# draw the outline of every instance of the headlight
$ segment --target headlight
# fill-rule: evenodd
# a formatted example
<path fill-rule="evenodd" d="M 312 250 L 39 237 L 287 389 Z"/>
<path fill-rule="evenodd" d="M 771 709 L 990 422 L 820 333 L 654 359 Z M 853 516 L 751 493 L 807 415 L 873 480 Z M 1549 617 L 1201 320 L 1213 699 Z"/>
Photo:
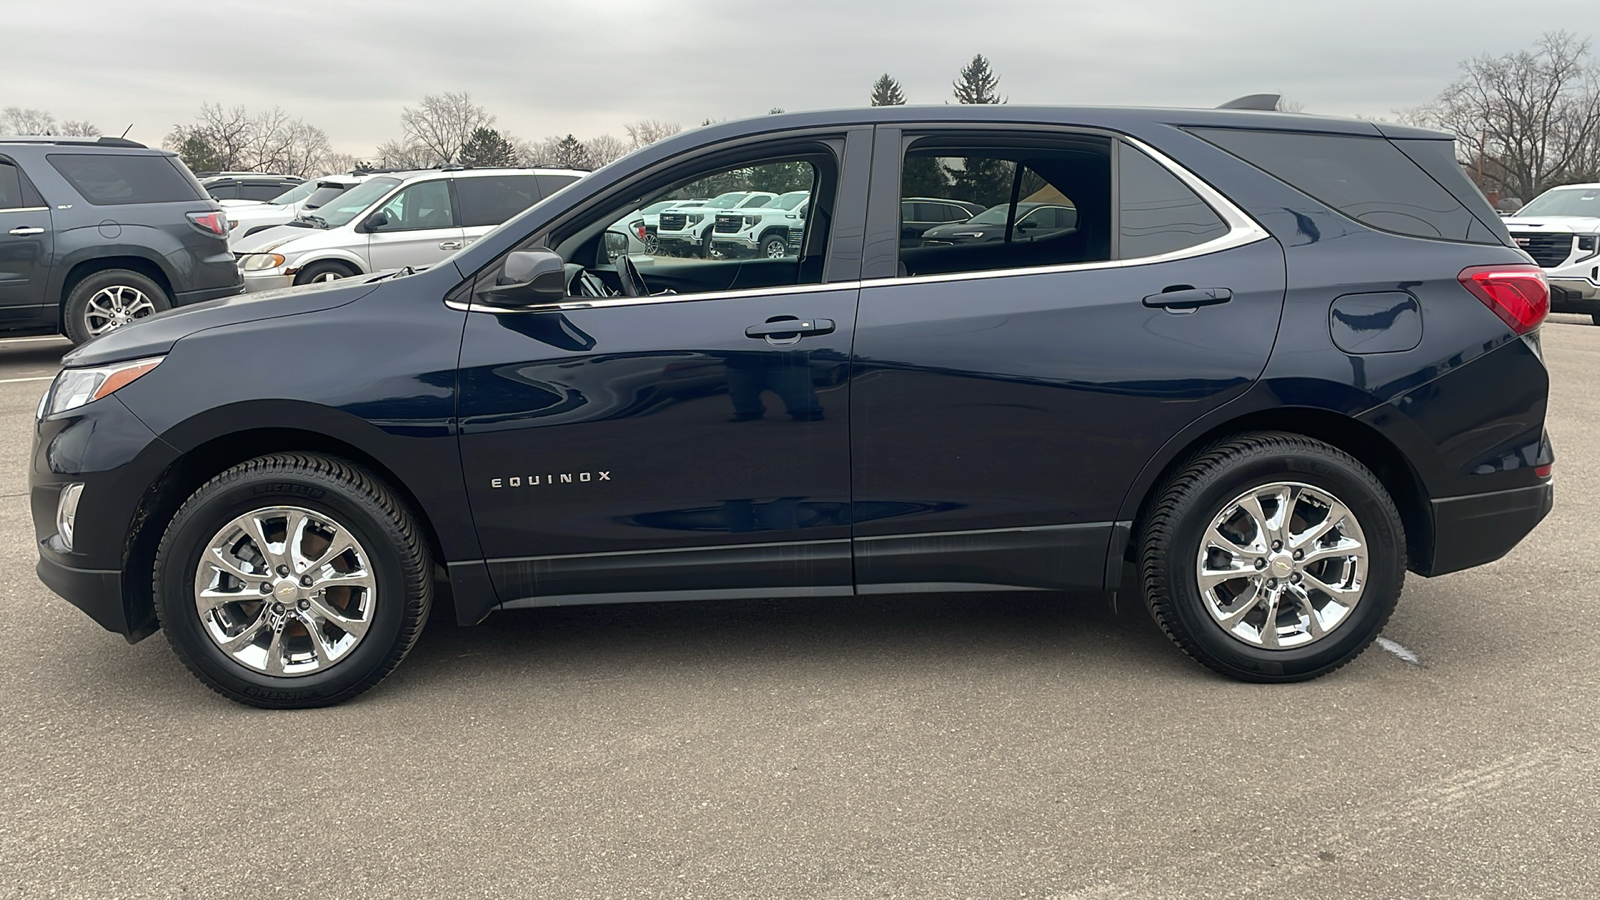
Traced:
<path fill-rule="evenodd" d="M 239 268 L 244 271 L 262 271 L 276 268 L 283 265 L 286 261 L 283 255 L 275 253 L 256 253 L 245 255 Z"/>
<path fill-rule="evenodd" d="M 41 418 L 66 412 L 107 396 L 124 387 L 151 371 L 162 361 L 163 357 L 153 357 L 91 368 L 67 368 L 59 373 L 40 405 Z"/>

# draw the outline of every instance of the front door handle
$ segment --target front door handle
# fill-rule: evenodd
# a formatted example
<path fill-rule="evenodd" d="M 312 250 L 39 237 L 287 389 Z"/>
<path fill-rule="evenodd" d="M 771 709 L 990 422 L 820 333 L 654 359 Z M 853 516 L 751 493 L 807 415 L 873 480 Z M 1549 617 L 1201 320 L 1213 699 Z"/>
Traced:
<path fill-rule="evenodd" d="M 824 318 L 802 319 L 791 317 L 776 317 L 765 323 L 748 327 L 744 332 L 747 337 L 755 339 L 767 339 L 770 343 L 785 344 L 797 342 L 801 337 L 828 334 L 835 332 L 836 325 L 833 320 Z"/>
<path fill-rule="evenodd" d="M 31 236 L 41 234 L 46 230 L 42 227 L 24 226 L 11 229 L 8 233 L 13 236 Z"/>
<path fill-rule="evenodd" d="M 1193 310 L 1201 307 L 1227 303 L 1232 299 L 1232 291 L 1227 288 L 1194 288 L 1187 286 L 1175 286 L 1160 293 L 1144 297 L 1143 304 L 1148 307 L 1175 310 Z"/>
<path fill-rule="evenodd" d="M 444 250 L 460 250 L 464 245 L 462 241 L 453 241 L 443 241 L 438 244 L 439 249 Z"/>

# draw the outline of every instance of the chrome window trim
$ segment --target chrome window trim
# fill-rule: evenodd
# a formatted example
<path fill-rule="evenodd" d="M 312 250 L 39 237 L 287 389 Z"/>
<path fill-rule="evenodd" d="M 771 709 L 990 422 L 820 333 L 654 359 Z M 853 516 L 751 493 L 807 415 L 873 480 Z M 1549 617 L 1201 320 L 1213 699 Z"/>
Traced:
<path fill-rule="evenodd" d="M 590 299 L 513 309 L 447 300 L 449 308 L 465 311 L 497 313 L 555 311 L 755 297 L 805 293 L 816 293 L 877 287 L 925 284 L 1127 268 L 1185 260 L 1250 245 L 1271 238 L 1269 232 L 1219 191 L 1156 149 L 1131 136 L 1119 135 L 1115 138 L 1143 153 L 1169 171 L 1213 209 L 1229 228 L 1228 233 L 1198 245 L 1153 256 L 1101 261 L 917 276 L 894 276 L 849 282 L 797 285 L 730 291 L 659 295 L 650 297 Z"/>
<path fill-rule="evenodd" d="M 33 206 L 31 207 L 9 208 L 0 208 L 0 214 L 41 212 L 49 212 L 50 206 Z"/>

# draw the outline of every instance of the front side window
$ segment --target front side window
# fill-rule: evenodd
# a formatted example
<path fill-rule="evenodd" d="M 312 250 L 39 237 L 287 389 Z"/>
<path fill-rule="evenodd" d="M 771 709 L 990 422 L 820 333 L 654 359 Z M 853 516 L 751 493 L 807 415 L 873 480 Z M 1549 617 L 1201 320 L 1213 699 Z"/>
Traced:
<path fill-rule="evenodd" d="M 1216 212 L 1171 172 L 1142 152 L 1125 144 L 1119 144 L 1119 256 L 1125 259 L 1156 256 L 1193 247 L 1227 234 L 1228 227 Z"/>
<path fill-rule="evenodd" d="M 498 225 L 539 202 L 536 181 L 537 175 L 504 175 L 502 176 L 458 177 L 456 181 L 457 197 L 460 205 L 462 224 L 469 227 Z"/>
<path fill-rule="evenodd" d="M 82 154 L 49 154 L 46 160 L 92 205 L 100 206 L 200 200 L 204 198 L 196 191 L 197 184 L 180 171 L 174 159 L 164 155 Z"/>
<path fill-rule="evenodd" d="M 832 207 L 838 183 L 837 157 L 831 144 L 806 144 L 808 150 L 677 177 L 642 192 L 634 191 L 601 202 L 598 210 L 553 226 L 546 245 L 526 245 L 520 249 L 550 248 L 568 264 L 568 295 L 598 300 L 640 295 L 626 293 L 624 255 L 643 283 L 633 288 L 652 295 L 687 295 L 822 283 L 828 224 Z M 659 227 L 652 233 L 634 211 L 656 209 Z M 494 287 L 495 273 L 479 284 L 480 291 Z"/>
<path fill-rule="evenodd" d="M 442 179 L 412 184 L 384 203 L 375 215 L 371 231 L 383 233 L 455 227 L 456 223 L 451 203 L 448 181 Z"/>
<path fill-rule="evenodd" d="M 903 160 L 901 197 L 921 202 L 902 202 L 900 262 L 904 275 L 913 276 L 1096 262 L 1111 259 L 1111 141 L 1097 136 L 963 138 L 932 135 L 913 142 Z M 905 219 L 907 215 L 931 217 L 919 220 Z"/>

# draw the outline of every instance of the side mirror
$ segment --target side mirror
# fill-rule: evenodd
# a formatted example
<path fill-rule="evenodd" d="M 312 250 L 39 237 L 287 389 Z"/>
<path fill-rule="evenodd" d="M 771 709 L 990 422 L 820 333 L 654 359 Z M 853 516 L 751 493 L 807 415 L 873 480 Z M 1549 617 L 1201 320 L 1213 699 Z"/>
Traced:
<path fill-rule="evenodd" d="M 366 221 L 366 227 L 368 231 L 377 231 L 389 225 L 390 221 L 386 213 L 382 212 L 377 212 Z"/>
<path fill-rule="evenodd" d="M 618 258 L 628 254 L 630 249 L 630 239 L 625 233 L 613 230 L 607 230 L 603 236 L 603 247 L 607 263 L 615 263 Z"/>
<path fill-rule="evenodd" d="M 561 257 L 553 252 L 541 249 L 508 253 L 494 284 L 479 292 L 489 304 L 500 306 L 517 307 L 564 301 L 567 296 L 567 282 L 564 263 Z"/>

